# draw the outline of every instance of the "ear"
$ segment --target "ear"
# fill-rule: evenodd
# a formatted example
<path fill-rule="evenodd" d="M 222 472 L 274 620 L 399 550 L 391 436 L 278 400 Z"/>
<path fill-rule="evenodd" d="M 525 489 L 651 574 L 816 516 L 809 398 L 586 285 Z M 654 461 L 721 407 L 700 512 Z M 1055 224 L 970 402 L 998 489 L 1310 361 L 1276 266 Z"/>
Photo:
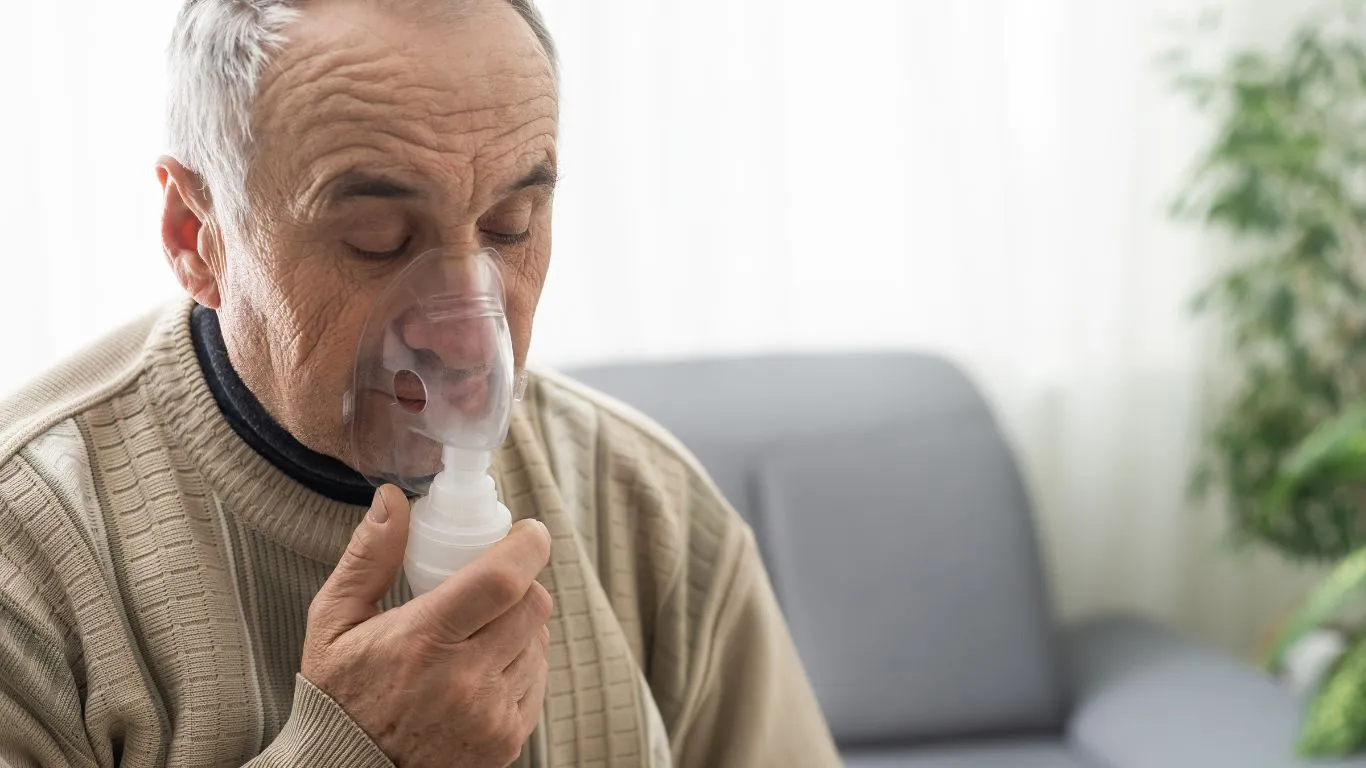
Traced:
<path fill-rule="evenodd" d="M 201 178 L 173 157 L 163 156 L 157 161 L 157 173 L 164 192 L 163 214 L 161 230 L 164 250 L 168 262 L 180 284 L 195 301 L 208 308 L 217 309 L 221 302 L 219 279 L 222 273 L 222 244 L 211 216 L 211 207 Z"/>

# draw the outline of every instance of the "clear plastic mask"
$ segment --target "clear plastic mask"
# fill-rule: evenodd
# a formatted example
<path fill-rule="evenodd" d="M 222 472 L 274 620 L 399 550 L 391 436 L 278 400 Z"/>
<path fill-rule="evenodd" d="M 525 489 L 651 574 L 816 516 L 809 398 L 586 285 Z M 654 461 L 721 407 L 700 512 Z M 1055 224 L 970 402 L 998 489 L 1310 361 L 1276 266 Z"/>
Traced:
<path fill-rule="evenodd" d="M 347 395 L 343 413 L 350 427 L 354 466 L 374 484 L 392 483 L 412 493 L 426 494 L 434 474 L 442 468 L 442 448 L 448 446 L 469 451 L 492 451 L 504 441 L 514 399 L 520 395 L 521 380 L 515 375 L 511 337 L 506 317 L 501 259 L 495 251 L 487 249 L 461 256 L 442 251 L 425 252 L 397 274 L 376 301 L 367 320 L 357 348 L 353 388 Z"/>

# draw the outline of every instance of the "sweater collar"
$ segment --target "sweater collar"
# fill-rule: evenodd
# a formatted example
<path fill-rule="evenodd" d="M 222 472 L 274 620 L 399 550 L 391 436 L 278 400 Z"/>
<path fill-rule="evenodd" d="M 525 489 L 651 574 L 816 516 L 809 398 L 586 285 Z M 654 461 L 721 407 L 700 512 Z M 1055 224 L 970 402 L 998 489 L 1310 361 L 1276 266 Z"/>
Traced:
<path fill-rule="evenodd" d="M 227 407 L 216 396 L 208 380 L 215 375 L 222 386 L 225 371 L 212 363 L 210 350 L 210 365 L 202 366 L 191 326 L 193 302 L 185 302 L 162 316 L 149 340 L 148 391 L 165 417 L 164 427 L 206 481 L 212 495 L 241 521 L 301 555 L 322 562 L 336 562 L 371 498 L 356 494 L 344 500 L 320 491 L 313 481 L 319 474 L 318 467 L 305 468 L 289 461 L 288 454 L 299 455 L 296 449 L 281 446 L 281 435 L 262 436 L 259 412 L 257 430 L 232 421 L 250 421 L 241 411 L 242 393 L 228 397 Z M 274 457 L 284 463 L 276 464 L 253 445 L 274 446 L 284 457 Z"/>
<path fill-rule="evenodd" d="M 289 477 L 326 497 L 349 504 L 368 505 L 375 489 L 362 475 L 336 458 L 315 452 L 302 444 L 270 415 L 240 378 L 231 363 L 216 312 L 196 304 L 190 314 L 191 337 L 202 373 L 220 411 L 233 431 L 254 450 Z"/>

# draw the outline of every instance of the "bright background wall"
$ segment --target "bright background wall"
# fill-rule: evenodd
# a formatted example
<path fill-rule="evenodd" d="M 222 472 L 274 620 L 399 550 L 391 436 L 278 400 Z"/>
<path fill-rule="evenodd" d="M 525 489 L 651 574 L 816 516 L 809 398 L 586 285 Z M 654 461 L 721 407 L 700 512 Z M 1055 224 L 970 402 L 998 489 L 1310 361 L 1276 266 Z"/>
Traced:
<path fill-rule="evenodd" d="M 1248 650 L 1308 581 L 1266 556 L 1233 555 L 1222 544 L 1218 511 L 1189 509 L 1183 489 L 1198 432 L 1209 345 L 1184 314 L 1185 302 L 1209 267 L 1209 241 L 1165 221 L 1164 209 L 1207 129 L 1154 73 L 1153 59 L 1170 39 L 1164 23 L 1195 13 L 1185 0 L 862 0 L 840 4 L 802 0 L 541 0 L 563 53 L 562 187 L 557 199 L 554 267 L 538 319 L 534 355 L 547 364 L 778 349 L 909 348 L 937 350 L 965 364 L 988 393 L 1021 455 L 1036 499 L 1057 602 L 1066 617 L 1126 608 L 1163 618 L 1231 648 Z M 10 87 L 0 126 L 0 244 L 0 393 L 178 291 L 160 255 L 154 159 L 162 149 L 162 52 L 178 1 L 21 3 L 6 11 L 9 34 L 0 59 Z M 1297 11 L 1281 0 L 1218 0 L 1230 22 L 1219 43 L 1273 42 Z"/>

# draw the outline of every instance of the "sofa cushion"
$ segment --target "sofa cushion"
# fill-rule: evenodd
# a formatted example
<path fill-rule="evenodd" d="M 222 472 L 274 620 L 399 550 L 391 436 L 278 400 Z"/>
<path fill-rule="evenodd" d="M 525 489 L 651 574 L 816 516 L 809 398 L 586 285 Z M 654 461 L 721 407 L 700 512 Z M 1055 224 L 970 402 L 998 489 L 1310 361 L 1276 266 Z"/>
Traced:
<path fill-rule="evenodd" d="M 1058 672 L 1058 658 L 1025 493 L 1008 450 L 989 417 L 967 418 L 960 415 L 920 419 L 905 427 L 796 439 L 771 447 L 756 469 L 754 501 L 768 539 L 769 565 L 783 591 L 784 608 L 797 645 L 834 734 L 842 745 L 1060 729 L 1064 695 Z"/>
<path fill-rule="evenodd" d="M 749 485 L 754 463 L 768 445 L 793 438 L 916 420 L 929 415 L 956 413 L 986 416 L 986 406 L 973 386 L 958 368 L 938 356 L 919 354 L 842 353 L 817 355 L 782 355 L 636 363 L 577 368 L 569 372 L 575 378 L 638 409 L 672 432 L 700 461 L 733 506 L 754 526 L 763 549 L 766 535 L 756 523 Z"/>
<path fill-rule="evenodd" d="M 1211 768 L 1275 768 L 1308 767 L 1312 763 L 1296 758 L 1293 747 L 1303 705 L 1295 695 L 1264 674 L 1214 650 L 1197 645 L 1156 624 L 1139 618 L 1095 618 L 1066 632 L 1063 642 L 1065 663 L 1076 703 L 1067 728 L 1069 744 L 1117 768 L 1195 765 Z M 1356 756 L 1340 762 L 1313 761 L 1315 767 L 1366 766 L 1366 756 Z"/>

